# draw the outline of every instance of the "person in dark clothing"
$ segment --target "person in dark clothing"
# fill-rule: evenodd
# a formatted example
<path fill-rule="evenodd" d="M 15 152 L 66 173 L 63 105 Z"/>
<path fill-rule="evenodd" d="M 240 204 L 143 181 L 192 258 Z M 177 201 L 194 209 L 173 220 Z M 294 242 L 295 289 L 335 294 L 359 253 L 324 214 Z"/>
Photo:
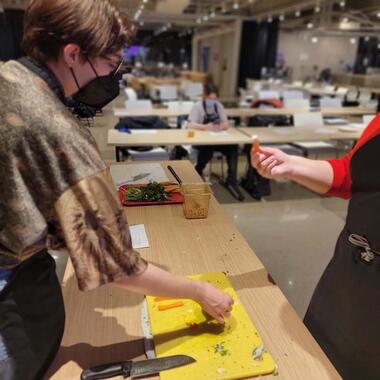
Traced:
<path fill-rule="evenodd" d="M 201 131 L 220 132 L 228 130 L 230 126 L 228 120 L 224 107 L 218 100 L 219 92 L 217 87 L 211 83 L 207 83 L 204 87 L 203 100 L 196 103 L 193 107 L 189 115 L 190 128 Z M 237 183 L 238 151 L 238 145 L 206 145 L 204 146 L 196 146 L 198 153 L 197 163 L 195 167 L 196 171 L 202 176 L 205 168 L 213 156 L 214 152 L 220 152 L 226 157 L 228 166 L 228 172 L 227 179 L 224 184 L 234 197 L 240 200 L 245 200 L 239 189 Z"/>
<path fill-rule="evenodd" d="M 338 239 L 333 257 L 322 276 L 314 292 L 304 320 L 305 324 L 345 380 L 379 380 L 380 345 L 380 305 L 379 301 L 380 291 L 380 236 L 379 232 L 380 218 L 380 179 L 378 166 L 380 157 L 380 114 L 369 125 L 351 152 L 342 158 L 325 161 L 312 160 L 301 157 L 290 156 L 277 149 L 261 148 L 260 152 L 252 157 L 253 164 L 262 176 L 269 178 L 288 178 L 318 193 L 349 199 L 348 212 L 345 225 Z"/>

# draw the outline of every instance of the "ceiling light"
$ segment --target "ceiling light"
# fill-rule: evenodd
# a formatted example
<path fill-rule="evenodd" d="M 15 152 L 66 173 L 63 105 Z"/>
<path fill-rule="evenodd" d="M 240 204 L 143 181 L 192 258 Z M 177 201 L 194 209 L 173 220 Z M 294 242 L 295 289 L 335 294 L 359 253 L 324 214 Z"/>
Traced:
<path fill-rule="evenodd" d="M 285 19 L 285 15 L 283 14 L 282 14 L 279 16 L 279 20 L 282 21 L 286 20 Z"/>
<path fill-rule="evenodd" d="M 356 38 L 351 38 L 350 40 L 351 44 L 355 44 L 356 42 Z"/>
<path fill-rule="evenodd" d="M 312 24 L 311 22 L 307 24 L 307 28 L 310 29 L 312 29 L 314 27 L 313 22 Z"/>
<path fill-rule="evenodd" d="M 267 20 L 269 22 L 267 23 L 272 23 L 273 21 L 273 17 L 271 16 L 269 16 Z"/>
<path fill-rule="evenodd" d="M 296 18 L 297 17 L 300 17 L 301 15 L 301 13 L 298 9 L 295 13 Z"/>
<path fill-rule="evenodd" d="M 316 6 L 314 10 L 315 10 L 315 13 L 319 13 L 321 9 L 320 6 Z"/>
<path fill-rule="evenodd" d="M 315 37 L 312 37 L 311 41 L 313 41 L 311 42 L 315 44 L 318 43 L 319 40 L 318 37 L 314 36 Z"/>
<path fill-rule="evenodd" d="M 340 3 L 340 5 L 342 8 L 346 6 L 346 4 L 345 0 L 342 0 Z"/>
<path fill-rule="evenodd" d="M 233 9 L 237 10 L 238 8 L 239 10 L 239 5 L 236 1 L 233 5 Z"/>
<path fill-rule="evenodd" d="M 380 12 L 378 12 L 376 16 L 379 18 L 380 18 Z"/>

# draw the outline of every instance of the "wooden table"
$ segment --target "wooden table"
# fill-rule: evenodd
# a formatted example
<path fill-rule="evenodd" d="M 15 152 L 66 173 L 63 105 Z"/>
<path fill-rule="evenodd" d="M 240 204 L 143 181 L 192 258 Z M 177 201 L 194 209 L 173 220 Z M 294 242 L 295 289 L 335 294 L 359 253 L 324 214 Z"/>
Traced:
<path fill-rule="evenodd" d="M 225 271 L 261 335 L 266 348 L 273 356 L 279 367 L 279 377 L 267 376 L 268 379 L 304 380 L 341 379 L 336 371 L 277 286 L 273 284 L 264 267 L 233 224 L 229 220 L 221 206 L 212 198 L 209 218 L 204 220 L 185 220 L 181 205 L 126 208 L 126 212 L 130 224 L 145 224 L 151 248 L 140 251 L 144 258 L 162 267 L 180 275 L 185 275 L 215 271 Z M 67 315 L 65 332 L 60 350 L 46 378 L 54 380 L 77 380 L 83 368 L 115 361 L 143 358 L 143 343 L 140 322 L 141 303 L 144 297 L 108 286 L 86 293 L 81 293 L 78 289 L 71 264 L 68 264 L 63 283 L 63 291 Z M 171 164 L 184 181 L 199 181 L 200 179 L 188 161 L 175 162 Z M 272 239 L 268 232 L 268 245 Z M 163 163 L 164 169 L 168 163 Z"/>
<path fill-rule="evenodd" d="M 319 128 L 310 128 L 288 127 L 268 127 L 264 128 L 260 127 L 239 127 L 238 130 L 250 137 L 254 135 L 258 136 L 260 142 L 266 144 L 277 144 L 307 141 L 318 141 L 341 140 L 358 140 L 364 130 L 357 129 L 359 131 L 351 132 L 347 132 L 339 131 L 338 127 L 326 126 Z M 331 134 L 327 132 L 331 130 Z"/>
<path fill-rule="evenodd" d="M 241 144 L 251 143 L 247 135 L 234 128 L 230 128 L 228 131 L 219 133 L 211 133 L 207 131 L 194 131 L 194 137 L 188 137 L 188 130 L 176 129 L 166 129 L 152 130 L 154 134 L 139 133 L 139 130 L 134 131 L 130 134 L 113 129 L 108 131 L 108 144 L 118 146 L 161 146 L 184 145 L 218 145 Z"/>
<path fill-rule="evenodd" d="M 268 109 L 246 108 L 226 108 L 225 110 L 228 117 L 249 117 L 261 115 L 292 115 L 296 113 L 306 112 L 310 112 L 310 108 L 288 108 Z M 175 117 L 188 114 L 188 110 L 181 109 L 181 107 L 175 108 L 154 108 L 151 110 L 140 110 L 128 111 L 124 108 L 114 108 L 114 115 L 118 117 L 131 117 L 152 116 L 152 115 L 164 118 Z M 319 112 L 327 116 L 340 116 L 345 115 L 358 116 L 368 114 L 373 114 L 374 110 L 369 108 L 351 107 L 339 107 L 335 108 L 322 108 Z"/>

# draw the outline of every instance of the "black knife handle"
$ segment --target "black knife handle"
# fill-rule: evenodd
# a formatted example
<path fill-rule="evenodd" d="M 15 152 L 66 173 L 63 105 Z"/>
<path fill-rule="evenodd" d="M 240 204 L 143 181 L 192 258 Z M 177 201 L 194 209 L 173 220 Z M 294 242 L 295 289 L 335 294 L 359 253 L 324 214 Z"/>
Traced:
<path fill-rule="evenodd" d="M 127 378 L 130 374 L 130 371 L 132 366 L 132 362 L 121 362 L 117 363 L 107 364 L 99 366 L 84 370 L 81 375 L 81 380 L 93 380 L 106 379 L 122 375 Z"/>

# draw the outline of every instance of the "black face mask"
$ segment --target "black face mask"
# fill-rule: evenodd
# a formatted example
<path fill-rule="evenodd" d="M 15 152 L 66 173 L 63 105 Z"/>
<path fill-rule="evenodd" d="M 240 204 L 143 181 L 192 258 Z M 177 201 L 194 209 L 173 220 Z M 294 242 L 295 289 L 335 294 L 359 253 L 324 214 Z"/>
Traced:
<path fill-rule="evenodd" d="M 114 73 L 107 76 L 99 76 L 91 62 L 92 61 L 88 61 L 97 77 L 83 87 L 80 87 L 78 81 L 72 68 L 70 69 L 79 91 L 71 97 L 79 105 L 85 106 L 99 110 L 108 104 L 118 96 L 120 92 L 119 83 L 121 76 L 118 72 L 121 65 L 121 63 Z"/>

